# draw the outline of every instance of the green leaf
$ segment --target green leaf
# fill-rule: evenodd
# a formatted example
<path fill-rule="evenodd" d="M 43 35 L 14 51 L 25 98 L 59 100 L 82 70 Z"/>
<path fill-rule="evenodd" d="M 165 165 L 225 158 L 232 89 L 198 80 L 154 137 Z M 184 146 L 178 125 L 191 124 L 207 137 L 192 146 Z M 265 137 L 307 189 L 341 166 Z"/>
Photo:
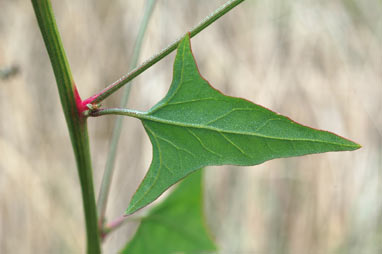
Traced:
<path fill-rule="evenodd" d="M 147 133 L 153 146 L 153 159 L 148 172 L 132 199 L 126 212 L 130 214 L 145 206 L 154 200 L 169 187 L 192 172 L 204 166 L 229 164 L 238 165 L 255 165 L 271 159 L 334 151 L 354 150 L 360 148 L 358 144 L 328 132 L 309 128 L 301 125 L 287 118 L 258 105 L 252 103 L 243 99 L 226 96 L 211 87 L 207 81 L 201 77 L 190 48 L 190 43 L 187 35 L 179 44 L 174 65 L 173 81 L 167 95 L 156 105 L 146 113 L 137 112 L 129 114 L 141 119 Z"/>
<path fill-rule="evenodd" d="M 143 219 L 134 237 L 121 252 L 124 254 L 133 254 L 152 253 L 159 254 L 180 253 L 184 254 L 205 253 L 215 253 L 216 247 L 209 237 L 204 224 L 202 211 L 203 202 L 201 180 L 202 178 L 201 169 L 180 183 L 177 187 L 167 198 L 164 202 L 151 210 L 148 216 Z"/>

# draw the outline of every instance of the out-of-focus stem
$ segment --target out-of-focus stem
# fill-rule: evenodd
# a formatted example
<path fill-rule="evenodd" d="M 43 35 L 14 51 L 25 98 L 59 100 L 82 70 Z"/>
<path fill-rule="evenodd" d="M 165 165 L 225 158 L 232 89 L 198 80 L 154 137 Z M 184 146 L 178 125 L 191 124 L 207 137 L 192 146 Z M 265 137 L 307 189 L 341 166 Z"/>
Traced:
<path fill-rule="evenodd" d="M 110 145 L 108 155 L 104 172 L 102 180 L 101 187 L 98 198 L 97 207 L 99 218 L 100 225 L 103 225 L 105 221 L 105 216 L 108 198 L 109 193 L 113 175 L 116 155 L 117 153 L 118 143 L 120 136 L 123 123 L 123 116 L 118 116 L 115 122 L 114 128 Z M 144 35 L 147 29 L 148 23 L 153 11 L 156 1 L 154 0 L 147 0 L 145 9 L 144 13 L 135 42 L 131 64 L 131 70 L 137 66 L 138 59 L 141 51 Z M 130 93 L 131 83 L 128 83 L 124 91 L 121 101 L 120 105 L 123 109 L 127 105 L 128 99 Z"/>

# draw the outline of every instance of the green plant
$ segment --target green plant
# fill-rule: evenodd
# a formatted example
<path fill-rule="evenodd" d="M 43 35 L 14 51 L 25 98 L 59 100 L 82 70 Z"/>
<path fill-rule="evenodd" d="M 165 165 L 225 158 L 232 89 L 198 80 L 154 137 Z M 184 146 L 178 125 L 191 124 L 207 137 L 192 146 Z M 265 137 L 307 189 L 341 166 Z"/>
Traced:
<path fill-rule="evenodd" d="M 146 206 L 157 198 L 171 186 L 201 168 L 211 165 L 255 165 L 271 159 L 332 151 L 354 150 L 360 148 L 358 144 L 328 132 L 312 129 L 301 125 L 285 117 L 243 99 L 226 96 L 211 87 L 201 76 L 191 51 L 190 38 L 245 0 L 235 0 L 229 1 L 181 39 L 170 46 L 99 93 L 84 100 L 80 98 L 73 80 L 56 25 L 49 0 L 32 0 L 35 12 L 53 68 L 77 163 L 82 191 L 87 233 L 87 253 L 101 253 L 100 238 L 105 236 L 121 224 L 127 216 Z M 105 218 L 108 191 L 110 187 L 115 150 L 122 123 L 117 124 L 112 147 L 98 202 L 98 215 L 94 194 L 91 163 L 87 130 L 87 117 L 98 117 L 111 114 L 134 117 L 141 120 L 153 146 L 153 159 L 148 172 L 129 204 L 124 216 L 108 224 Z M 186 253 L 194 251 L 212 251 L 216 249 L 202 223 L 200 173 L 195 173 L 180 184 L 176 190 L 161 204 L 153 209 L 142 219 L 142 223 L 135 236 L 121 252 L 126 253 L 149 253 L 154 249 L 161 249 L 165 254 L 172 251 Z M 127 100 L 129 88 L 125 93 L 121 108 L 102 108 L 100 102 L 177 48 L 173 72 L 173 81 L 166 96 L 146 113 L 124 108 Z M 135 52 L 139 52 L 139 47 L 148 19 L 144 19 L 141 31 Z M 150 14 L 155 1 L 148 1 L 147 18 Z M 150 246 L 144 243 L 150 238 Z"/>

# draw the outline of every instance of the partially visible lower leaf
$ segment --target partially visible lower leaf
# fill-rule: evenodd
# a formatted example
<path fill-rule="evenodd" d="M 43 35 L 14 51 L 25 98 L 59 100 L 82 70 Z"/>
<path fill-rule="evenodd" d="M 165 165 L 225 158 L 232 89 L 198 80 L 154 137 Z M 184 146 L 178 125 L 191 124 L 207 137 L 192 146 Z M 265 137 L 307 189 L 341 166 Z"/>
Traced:
<path fill-rule="evenodd" d="M 201 180 L 202 176 L 201 169 L 181 182 L 173 192 L 168 196 L 166 200 L 151 211 L 148 216 L 143 219 L 134 237 L 125 247 L 121 252 L 124 254 L 166 254 L 174 253 L 191 254 L 215 253 L 216 248 L 208 234 L 203 219 L 202 209 L 203 204 Z"/>
<path fill-rule="evenodd" d="M 226 96 L 210 86 L 208 82 L 201 77 L 191 51 L 189 38 L 185 37 L 179 44 L 174 66 L 173 80 L 167 95 L 156 105 L 146 113 L 135 112 L 134 116 L 141 120 L 153 146 L 153 158 L 149 170 L 130 203 L 126 213 L 130 214 L 145 206 L 154 200 L 169 187 L 192 172 L 205 166 L 230 164 L 239 165 L 255 165 L 271 159 L 334 151 L 354 150 L 360 148 L 358 144 L 331 133 L 306 127 L 267 109 L 243 99 Z"/>

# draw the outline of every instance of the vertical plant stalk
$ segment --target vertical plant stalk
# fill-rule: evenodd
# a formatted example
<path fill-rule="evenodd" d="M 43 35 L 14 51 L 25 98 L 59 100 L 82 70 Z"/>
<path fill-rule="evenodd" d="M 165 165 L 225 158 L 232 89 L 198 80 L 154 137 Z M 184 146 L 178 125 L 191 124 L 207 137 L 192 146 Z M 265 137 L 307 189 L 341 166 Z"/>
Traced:
<path fill-rule="evenodd" d="M 99 218 L 99 224 L 102 225 L 105 223 L 105 216 L 108 198 L 109 193 L 113 175 L 116 156 L 117 153 L 118 143 L 121 133 L 123 122 L 124 116 L 118 116 L 115 122 L 110 145 L 108 155 L 102 180 L 101 187 L 98 198 L 97 207 Z M 134 46 L 133 54 L 130 69 L 134 69 L 137 65 L 142 46 L 144 36 L 147 29 L 148 23 L 153 11 L 156 1 L 154 0 L 147 0 L 145 9 L 136 39 Z M 122 108 L 126 107 L 131 87 L 131 83 L 128 83 L 123 93 L 120 105 Z"/>
<path fill-rule="evenodd" d="M 74 83 L 69 66 L 56 24 L 51 5 L 50 0 L 32 0 L 32 3 L 51 63 L 56 80 L 60 98 L 66 121 L 70 136 L 79 175 L 81 187 L 86 226 L 87 238 L 87 254 L 96 254 L 101 253 L 101 249 L 97 221 L 97 213 L 94 193 L 92 171 L 86 117 L 82 114 L 86 107 L 81 100 Z"/>
<path fill-rule="evenodd" d="M 149 59 L 139 66 L 107 87 L 97 94 L 92 96 L 84 101 L 87 103 L 96 104 L 102 101 L 126 84 L 135 78 L 176 49 L 180 41 L 184 38 L 185 34 L 177 40 L 162 50 L 156 55 Z M 208 16 L 201 22 L 195 27 L 189 31 L 190 37 L 191 38 L 206 28 L 235 7 L 246 0 L 229 0 Z"/>

